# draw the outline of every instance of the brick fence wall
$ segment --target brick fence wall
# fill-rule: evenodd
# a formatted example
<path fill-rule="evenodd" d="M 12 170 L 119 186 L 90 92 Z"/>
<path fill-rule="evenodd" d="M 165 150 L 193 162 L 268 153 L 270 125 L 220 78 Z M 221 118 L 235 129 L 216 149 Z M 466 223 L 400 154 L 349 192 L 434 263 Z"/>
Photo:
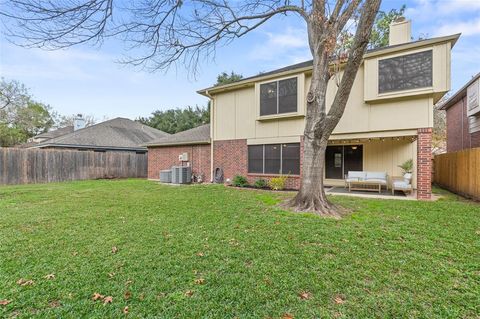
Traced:
<path fill-rule="evenodd" d="M 422 128 L 418 129 L 417 152 L 417 199 L 428 200 L 431 198 L 432 167 L 432 156 L 431 152 L 432 146 L 432 128 Z"/>
<path fill-rule="evenodd" d="M 189 162 L 192 167 L 192 174 L 197 175 L 202 174 L 204 182 L 209 182 L 211 178 L 210 169 L 210 151 L 211 149 L 209 144 L 202 145 L 169 146 L 161 147 L 148 147 L 148 179 L 159 179 L 159 171 L 162 170 L 169 169 L 173 166 L 180 165 L 178 158 L 179 155 L 185 152 L 188 153 L 189 158 Z"/>

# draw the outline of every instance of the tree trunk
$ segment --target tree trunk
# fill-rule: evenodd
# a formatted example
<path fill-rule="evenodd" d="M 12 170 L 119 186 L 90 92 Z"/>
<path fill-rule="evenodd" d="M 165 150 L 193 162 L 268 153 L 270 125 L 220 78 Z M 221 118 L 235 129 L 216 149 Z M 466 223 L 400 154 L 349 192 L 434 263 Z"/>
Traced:
<path fill-rule="evenodd" d="M 343 74 L 333 101 L 328 112 L 326 110 L 326 93 L 330 75 L 330 58 L 336 45 L 337 36 L 353 13 L 347 9 L 348 14 L 344 14 L 333 23 L 324 17 L 322 1 L 318 7 L 314 1 L 314 11 L 318 14 L 312 14 L 307 22 L 308 28 L 309 45 L 313 58 L 312 78 L 307 98 L 307 109 L 305 122 L 302 176 L 300 189 L 296 196 L 285 205 L 297 211 L 310 211 L 325 216 L 340 217 L 340 211 L 327 200 L 323 185 L 323 176 L 325 164 L 325 153 L 328 143 L 328 139 L 343 115 L 357 72 L 361 64 L 370 36 L 375 17 L 379 8 L 381 0 L 368 0 L 363 5 L 359 22 L 347 61 L 343 68 Z M 353 11 L 360 1 L 354 1 L 349 6 Z M 336 9 L 330 19 L 337 17 L 337 10 Z M 341 57 L 337 57 L 339 63 L 341 63 Z M 341 9 L 342 2 L 340 6 L 336 8 Z"/>
<path fill-rule="evenodd" d="M 325 153 L 328 142 L 328 135 L 323 135 L 323 131 L 318 128 L 324 125 L 326 118 L 326 92 L 328 83 L 330 76 L 328 71 L 329 63 L 327 53 L 322 53 L 319 58 L 314 58 L 313 65 L 312 79 L 307 97 L 307 107 L 306 122 L 303 140 L 303 153 L 302 180 L 300 189 L 297 195 L 286 205 L 297 211 L 304 211 L 313 212 L 325 216 L 340 217 L 339 213 L 335 207 L 327 199 L 324 189 L 323 175 L 325 164 Z"/>

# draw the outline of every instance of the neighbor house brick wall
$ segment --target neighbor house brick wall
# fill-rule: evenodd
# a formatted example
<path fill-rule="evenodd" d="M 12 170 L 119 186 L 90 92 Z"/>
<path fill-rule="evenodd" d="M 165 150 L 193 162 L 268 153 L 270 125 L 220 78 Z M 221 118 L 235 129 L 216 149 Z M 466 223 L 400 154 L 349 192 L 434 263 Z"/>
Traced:
<path fill-rule="evenodd" d="M 431 198 L 432 166 L 431 154 L 432 146 L 432 128 L 422 128 L 418 129 L 417 152 L 417 198 L 420 199 L 427 200 Z"/>
<path fill-rule="evenodd" d="M 249 183 L 253 184 L 256 179 L 263 179 L 268 181 L 271 178 L 280 175 L 268 174 L 248 174 L 248 148 L 246 139 L 239 139 L 237 140 L 232 140 L 214 141 L 214 169 L 218 167 L 222 169 L 224 173 L 224 180 L 231 179 L 236 175 L 241 175 L 247 177 Z M 286 182 L 286 188 L 291 189 L 299 189 L 300 185 L 300 176 L 290 176 Z M 300 173 L 302 172 L 303 154 L 303 143 L 300 144 Z"/>
<path fill-rule="evenodd" d="M 447 123 L 447 152 L 453 152 L 476 147 L 480 147 L 480 132 L 469 133 L 469 123 L 467 115 L 466 100 L 466 96 L 446 110 Z"/>
<path fill-rule="evenodd" d="M 188 153 L 189 158 L 189 162 L 192 167 L 192 173 L 195 175 L 203 175 L 204 182 L 209 182 L 211 177 L 210 170 L 210 152 L 211 148 L 209 144 L 205 144 L 201 145 L 170 146 L 160 147 L 148 147 L 148 179 L 159 179 L 159 171 L 162 170 L 169 169 L 173 166 L 180 165 L 178 158 L 179 155 L 185 152 Z"/>

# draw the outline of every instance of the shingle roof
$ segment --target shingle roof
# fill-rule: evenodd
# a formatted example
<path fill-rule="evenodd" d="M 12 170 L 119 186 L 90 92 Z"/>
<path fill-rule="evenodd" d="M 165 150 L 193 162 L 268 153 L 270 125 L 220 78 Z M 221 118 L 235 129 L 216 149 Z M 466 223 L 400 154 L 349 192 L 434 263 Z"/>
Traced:
<path fill-rule="evenodd" d="M 201 126 L 174 134 L 160 139 L 154 140 L 145 144 L 148 147 L 156 146 L 179 145 L 210 144 L 210 124 L 206 124 Z"/>
<path fill-rule="evenodd" d="M 74 131 L 74 127 L 72 126 L 68 126 L 60 128 L 59 128 L 55 130 L 49 131 L 35 136 L 35 138 L 49 139 L 59 137 L 65 135 Z"/>
<path fill-rule="evenodd" d="M 474 82 L 478 79 L 480 78 L 480 73 L 478 73 L 470 79 L 466 84 L 455 93 L 439 106 L 440 111 L 441 110 L 446 110 L 455 104 L 463 98 L 467 93 L 467 88 Z"/>
<path fill-rule="evenodd" d="M 144 144 L 150 141 L 164 137 L 169 136 L 169 134 L 138 122 L 123 118 L 116 118 L 81 129 L 60 137 L 51 139 L 45 142 L 37 144 L 35 147 L 63 147 L 86 148 L 109 149 L 130 149 L 134 150 L 145 149 Z"/>

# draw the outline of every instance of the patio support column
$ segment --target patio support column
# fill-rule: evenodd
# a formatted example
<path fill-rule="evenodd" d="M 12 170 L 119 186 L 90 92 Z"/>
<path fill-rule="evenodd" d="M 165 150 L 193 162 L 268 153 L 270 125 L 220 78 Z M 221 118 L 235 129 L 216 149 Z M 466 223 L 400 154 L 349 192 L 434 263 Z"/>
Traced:
<path fill-rule="evenodd" d="M 417 153 L 417 199 L 422 200 L 427 200 L 431 199 L 432 166 L 431 152 L 432 146 L 432 128 L 418 128 Z"/>

